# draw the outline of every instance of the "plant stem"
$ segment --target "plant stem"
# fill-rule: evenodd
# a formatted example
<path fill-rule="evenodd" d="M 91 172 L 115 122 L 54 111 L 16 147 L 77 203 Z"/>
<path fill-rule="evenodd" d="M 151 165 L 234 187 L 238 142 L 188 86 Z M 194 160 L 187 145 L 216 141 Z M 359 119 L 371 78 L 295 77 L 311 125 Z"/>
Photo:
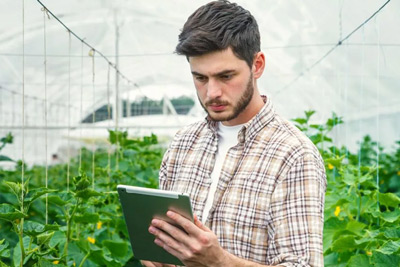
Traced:
<path fill-rule="evenodd" d="M 23 242 L 23 223 L 24 218 L 21 218 L 20 225 L 20 229 L 18 229 L 17 225 L 13 222 L 12 222 L 14 229 L 18 236 L 20 245 L 21 253 L 21 258 L 20 267 L 23 267 L 23 263 L 25 258 L 25 250 Z"/>
<path fill-rule="evenodd" d="M 63 258 L 64 256 L 67 263 L 68 250 L 68 247 L 69 243 L 71 240 L 71 230 L 72 220 L 78 207 L 80 204 L 78 199 L 74 207 L 72 212 L 67 221 L 67 227 L 66 242 L 64 247 L 63 256 Z"/>
<path fill-rule="evenodd" d="M 361 189 L 361 185 L 360 184 L 358 185 L 357 194 L 359 198 L 358 205 L 357 216 L 356 220 L 357 219 L 358 222 L 360 220 L 361 206 L 362 199 L 361 192 L 360 187 Z"/>
<path fill-rule="evenodd" d="M 82 267 L 84 263 L 89 256 L 90 255 L 90 251 L 89 251 L 82 260 L 79 266 L 80 267 Z"/>

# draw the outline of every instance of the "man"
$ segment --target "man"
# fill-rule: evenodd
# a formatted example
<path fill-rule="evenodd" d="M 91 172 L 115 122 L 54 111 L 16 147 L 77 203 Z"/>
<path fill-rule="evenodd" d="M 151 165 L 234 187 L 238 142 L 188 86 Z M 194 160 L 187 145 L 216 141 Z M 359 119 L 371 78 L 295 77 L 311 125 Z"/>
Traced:
<path fill-rule="evenodd" d="M 324 196 L 326 187 L 324 165 L 317 149 L 308 138 L 290 123 L 275 113 L 270 99 L 260 95 L 256 81 L 263 73 L 265 65 L 265 56 L 260 50 L 260 34 L 254 17 L 246 10 L 236 4 L 225 1 L 215 1 L 201 7 L 189 17 L 180 35 L 176 51 L 187 57 L 200 103 L 208 115 L 204 121 L 188 126 L 177 133 L 164 157 L 160 171 L 160 185 L 162 189 L 184 192 L 190 195 L 195 215 L 194 223 L 173 212 L 166 214 L 182 227 L 183 231 L 164 221 L 154 219 L 148 231 L 155 235 L 155 243 L 177 257 L 187 266 L 323 266 L 322 243 Z M 172 266 L 164 264 L 143 261 L 144 266 Z"/>

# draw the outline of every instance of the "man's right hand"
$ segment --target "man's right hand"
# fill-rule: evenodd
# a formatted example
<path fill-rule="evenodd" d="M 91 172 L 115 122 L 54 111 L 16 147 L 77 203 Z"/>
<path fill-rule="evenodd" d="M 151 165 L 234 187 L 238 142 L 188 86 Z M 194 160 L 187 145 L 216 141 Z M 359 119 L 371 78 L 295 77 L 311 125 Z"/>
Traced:
<path fill-rule="evenodd" d="M 143 261 L 145 260 L 141 261 L 141 263 L 143 266 L 150 267 L 176 267 L 175 265 L 165 264 L 157 262 Z"/>

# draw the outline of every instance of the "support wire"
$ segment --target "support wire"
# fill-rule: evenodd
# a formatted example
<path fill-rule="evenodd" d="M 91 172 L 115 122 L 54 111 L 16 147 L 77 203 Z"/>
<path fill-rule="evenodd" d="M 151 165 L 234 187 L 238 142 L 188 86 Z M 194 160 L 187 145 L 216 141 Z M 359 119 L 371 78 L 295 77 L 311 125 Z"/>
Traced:
<path fill-rule="evenodd" d="M 377 168 L 376 181 L 376 185 L 378 190 L 377 195 L 377 207 L 379 212 L 380 210 L 380 203 L 379 199 L 380 187 L 380 174 L 379 170 L 380 164 L 380 114 L 380 49 L 381 49 L 379 45 L 377 47 L 377 71 L 376 88 L 376 92 L 377 114 L 376 122 L 377 134 L 377 143 L 376 150 L 377 148 L 376 160 Z M 380 41 L 380 29 L 377 18 L 376 20 L 375 18 L 375 24 L 377 33 L 378 45 Z M 377 223 L 378 227 L 380 225 L 380 221 L 378 216 L 377 221 L 378 219 Z"/>
<path fill-rule="evenodd" d="M 94 125 L 95 121 L 96 112 L 95 99 L 95 59 L 94 54 L 95 56 L 95 50 L 91 50 L 92 54 L 92 87 L 93 107 L 92 122 Z M 92 187 L 94 190 L 95 172 L 95 154 L 96 150 L 95 139 L 93 139 L 93 143 L 92 162 Z"/>
<path fill-rule="evenodd" d="M 46 45 L 47 41 L 46 34 L 46 14 L 47 10 L 43 9 L 43 15 L 44 43 L 44 112 L 45 134 L 45 187 L 48 188 L 48 138 L 47 133 L 48 135 L 47 128 L 47 96 L 47 49 Z M 48 194 L 46 194 L 45 197 L 45 221 L 47 225 L 48 223 Z"/>
<path fill-rule="evenodd" d="M 361 24 L 357 27 L 351 32 L 342 39 L 339 40 L 337 44 L 336 44 L 320 58 L 310 66 L 303 71 L 299 74 L 291 81 L 276 93 L 275 97 L 288 89 L 303 76 L 307 73 L 308 73 L 316 66 L 328 57 L 334 50 L 340 46 L 356 32 L 366 24 L 380 12 L 391 0 L 387 0 L 382 6 L 369 17 Z"/>
<path fill-rule="evenodd" d="M 70 103 L 71 83 L 71 57 L 69 57 L 68 68 L 68 95 L 67 99 L 68 103 L 68 108 L 67 112 L 68 120 L 67 141 L 67 192 L 69 192 L 70 182 L 70 129 L 71 125 L 70 120 L 71 115 L 70 112 Z M 71 34 L 72 33 L 68 32 L 69 39 L 69 43 L 68 54 L 71 55 Z"/>

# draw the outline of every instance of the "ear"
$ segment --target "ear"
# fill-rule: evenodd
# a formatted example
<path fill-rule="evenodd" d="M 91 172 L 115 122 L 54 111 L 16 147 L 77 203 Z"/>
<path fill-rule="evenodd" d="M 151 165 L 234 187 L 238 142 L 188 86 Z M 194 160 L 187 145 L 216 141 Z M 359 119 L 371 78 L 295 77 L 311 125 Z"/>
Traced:
<path fill-rule="evenodd" d="M 265 66 L 265 56 L 263 52 L 258 52 L 254 57 L 252 69 L 253 75 L 254 78 L 257 79 L 261 77 L 263 73 Z"/>

